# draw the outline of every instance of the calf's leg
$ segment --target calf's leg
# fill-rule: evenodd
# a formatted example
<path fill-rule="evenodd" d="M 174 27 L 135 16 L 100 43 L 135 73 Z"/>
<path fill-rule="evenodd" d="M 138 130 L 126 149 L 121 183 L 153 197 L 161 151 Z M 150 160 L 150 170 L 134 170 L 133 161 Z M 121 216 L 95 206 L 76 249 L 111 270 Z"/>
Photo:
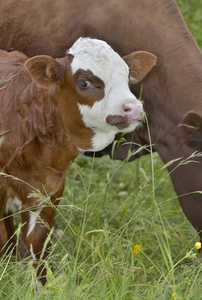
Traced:
<path fill-rule="evenodd" d="M 6 201 L 5 197 L 5 193 L 4 193 L 3 189 L 0 189 L 0 255 L 1 257 L 4 253 L 6 249 L 6 244 L 8 240 L 8 236 L 5 224 L 5 220 L 4 215 Z"/>
<path fill-rule="evenodd" d="M 51 245 L 50 240 L 45 247 L 46 240 L 48 236 L 53 225 L 53 220 L 55 212 L 55 209 L 51 207 L 46 207 L 41 210 L 39 209 L 34 211 L 26 212 L 23 217 L 27 219 L 27 214 L 29 214 L 29 220 L 27 228 L 26 239 L 27 248 L 30 252 L 33 258 L 34 262 L 34 266 L 36 270 L 38 278 L 41 282 L 43 286 L 46 282 L 46 269 L 43 260 L 47 257 L 48 253 L 48 249 L 49 249 Z"/>
<path fill-rule="evenodd" d="M 15 229 L 13 221 L 13 217 L 12 213 L 6 213 L 8 214 L 4 215 L 4 222 L 7 233 L 8 242 L 7 243 L 7 249 L 9 249 L 9 251 L 12 251 L 14 247 L 16 247 L 17 238 L 15 233 Z M 15 253 L 14 251 L 13 255 Z"/>
<path fill-rule="evenodd" d="M 1 218 L 0 223 L 0 255 L 1 257 L 4 253 L 6 249 L 6 244 L 8 240 L 7 231 L 5 225 L 3 215 L 2 218 L 0 217 Z"/>

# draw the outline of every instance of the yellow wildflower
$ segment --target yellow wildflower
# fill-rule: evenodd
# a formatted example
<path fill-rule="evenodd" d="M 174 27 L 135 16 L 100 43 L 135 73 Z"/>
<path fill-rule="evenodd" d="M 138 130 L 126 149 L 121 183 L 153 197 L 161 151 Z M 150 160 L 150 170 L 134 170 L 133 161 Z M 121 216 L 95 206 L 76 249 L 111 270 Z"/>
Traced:
<path fill-rule="evenodd" d="M 142 246 L 139 244 L 135 244 L 132 249 L 132 250 L 135 255 L 139 255 L 140 252 L 143 251 L 143 246 Z"/>
<path fill-rule="evenodd" d="M 178 299 L 175 292 L 170 296 L 172 296 L 174 300 L 177 300 Z"/>
<path fill-rule="evenodd" d="M 195 244 L 195 248 L 198 250 L 201 249 L 201 242 L 196 242 Z"/>

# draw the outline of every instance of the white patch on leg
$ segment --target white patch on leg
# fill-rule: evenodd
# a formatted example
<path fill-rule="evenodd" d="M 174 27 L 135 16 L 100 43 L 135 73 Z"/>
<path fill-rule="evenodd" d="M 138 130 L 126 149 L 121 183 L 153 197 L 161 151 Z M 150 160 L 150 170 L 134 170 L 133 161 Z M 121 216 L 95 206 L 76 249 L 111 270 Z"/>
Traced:
<path fill-rule="evenodd" d="M 36 257 L 33 250 L 33 246 L 34 245 L 30 244 L 30 251 L 33 261 L 36 261 Z"/>
<path fill-rule="evenodd" d="M 8 198 L 6 203 L 5 212 L 6 214 L 14 212 L 16 210 L 20 211 L 22 208 L 22 201 L 20 200 L 16 197 L 12 198 Z"/>
<path fill-rule="evenodd" d="M 28 237 L 30 233 L 31 233 L 35 226 L 37 221 L 37 219 L 40 214 L 42 210 L 42 208 L 39 209 L 35 211 L 30 211 L 29 214 L 29 221 L 28 228 L 27 237 Z"/>

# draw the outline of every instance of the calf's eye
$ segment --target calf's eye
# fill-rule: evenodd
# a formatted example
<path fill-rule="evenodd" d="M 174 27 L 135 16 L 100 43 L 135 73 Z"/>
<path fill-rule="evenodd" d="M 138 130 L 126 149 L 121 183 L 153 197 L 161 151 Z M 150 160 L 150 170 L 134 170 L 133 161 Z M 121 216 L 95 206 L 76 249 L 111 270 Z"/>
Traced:
<path fill-rule="evenodd" d="M 90 86 L 90 82 L 88 81 L 80 81 L 79 83 L 79 87 L 82 88 L 86 88 Z"/>

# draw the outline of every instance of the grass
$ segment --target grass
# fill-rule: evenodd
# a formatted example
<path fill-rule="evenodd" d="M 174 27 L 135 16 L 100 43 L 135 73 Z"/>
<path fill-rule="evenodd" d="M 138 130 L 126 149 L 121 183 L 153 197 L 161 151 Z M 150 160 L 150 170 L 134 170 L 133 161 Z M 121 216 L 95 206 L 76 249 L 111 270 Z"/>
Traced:
<path fill-rule="evenodd" d="M 196 233 L 184 215 L 172 186 L 168 173 L 158 155 L 153 153 L 131 163 L 113 161 L 106 157 L 95 159 L 81 156 L 73 163 L 68 175 L 63 199 L 60 203 L 55 218 L 57 226 L 53 232 L 53 246 L 47 261 L 48 275 L 48 284 L 43 288 L 37 289 L 31 259 L 21 262 L 13 261 L 11 257 L 2 257 L 0 263 L 0 299 L 19 299 L 23 300 L 36 299 L 64 299 L 73 300 L 86 299 L 109 300 L 174 299 L 189 300 L 202 299 L 201 293 L 202 277 L 201 257 L 193 247 L 198 238 Z M 179 4 L 186 20 L 198 42 L 202 47 L 202 30 L 199 25 L 202 17 L 201 0 L 194 1 L 178 0 Z"/>
<path fill-rule="evenodd" d="M 177 0 L 178 4 L 180 7 L 182 13 L 187 24 L 195 39 L 200 47 L 201 49 L 202 47 L 202 25 L 201 27 L 202 21 L 202 0 Z"/>
<path fill-rule="evenodd" d="M 2 258 L 0 274 L 1 299 L 57 299 L 97 299 L 172 299 L 171 295 L 176 292 L 178 299 L 194 299 L 194 293 L 200 293 L 201 277 L 200 279 L 201 262 L 196 250 L 192 249 L 197 238 L 195 233 L 183 214 L 177 200 L 167 173 L 157 155 L 153 157 L 155 180 L 155 186 L 162 182 L 156 189 L 154 201 L 153 196 L 151 162 L 147 156 L 130 164 L 111 161 L 106 157 L 94 160 L 81 156 L 73 164 L 69 174 L 63 201 L 62 200 L 57 212 L 56 221 L 58 228 L 53 231 L 53 247 L 48 260 L 48 274 L 49 282 L 44 289 L 36 290 L 35 281 L 30 258 L 26 263 L 8 262 L 8 258 Z M 158 206 L 159 214 L 155 213 Z"/>

